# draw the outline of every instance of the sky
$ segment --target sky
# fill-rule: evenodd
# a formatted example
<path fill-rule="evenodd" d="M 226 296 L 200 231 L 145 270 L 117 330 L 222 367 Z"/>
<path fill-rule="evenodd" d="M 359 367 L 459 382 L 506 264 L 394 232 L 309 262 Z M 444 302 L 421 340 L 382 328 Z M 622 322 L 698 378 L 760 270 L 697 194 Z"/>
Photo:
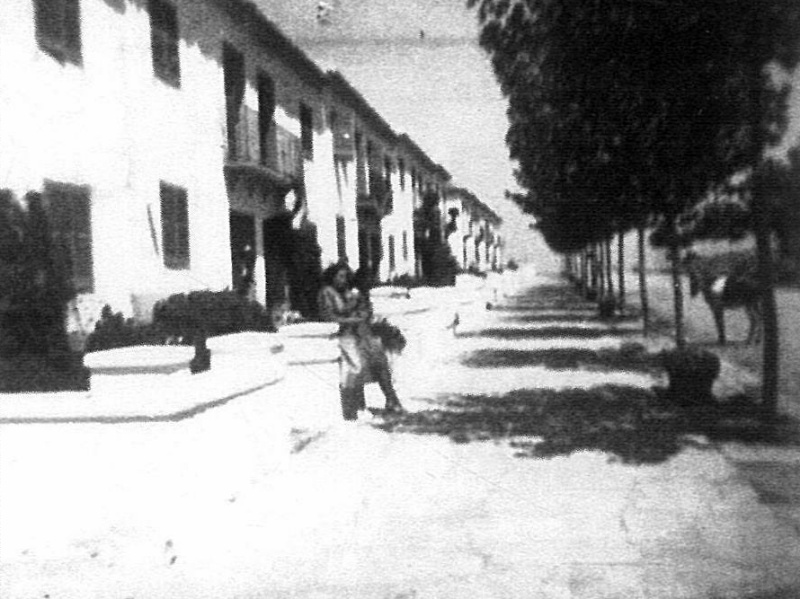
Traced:
<path fill-rule="evenodd" d="M 477 42 L 479 28 L 475 11 L 466 9 L 466 0 L 254 0 L 276 24 L 323 68 L 339 70 L 385 118 L 397 132 L 409 134 L 433 159 L 450 171 L 455 185 L 468 188 L 503 217 L 508 256 L 524 261 L 540 261 L 552 268 L 554 259 L 537 235 L 527 227 L 533 221 L 503 197 L 506 189 L 517 191 L 504 139 L 507 128 L 506 105 L 492 72 L 488 58 Z M 800 72 L 800 68 L 793 74 L 794 92 L 790 100 L 790 126 L 783 142 L 772 154 L 782 156 L 790 146 L 800 145 Z M 324 19 L 318 19 L 320 5 Z"/>
<path fill-rule="evenodd" d="M 501 233 L 506 237 L 506 257 L 528 262 L 549 259 L 549 254 L 536 234 L 527 227 L 533 221 L 505 198 L 505 189 L 517 190 L 504 138 L 507 128 L 506 105 L 492 72 L 488 57 L 478 45 L 478 25 L 475 12 L 467 9 L 465 0 L 326 0 L 322 2 L 328 9 L 322 22 L 317 17 L 320 0 L 256 0 L 266 15 L 322 68 L 340 71 L 398 133 L 406 133 L 451 174 L 455 185 L 468 188 L 505 220 Z"/>

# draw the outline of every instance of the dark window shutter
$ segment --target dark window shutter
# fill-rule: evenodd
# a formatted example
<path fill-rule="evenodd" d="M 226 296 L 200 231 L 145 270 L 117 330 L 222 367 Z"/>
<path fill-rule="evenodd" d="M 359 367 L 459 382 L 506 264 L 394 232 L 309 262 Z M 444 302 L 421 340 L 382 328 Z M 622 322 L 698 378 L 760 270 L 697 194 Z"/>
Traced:
<path fill-rule="evenodd" d="M 166 267 L 172 269 L 188 269 L 190 265 L 189 238 L 188 205 L 187 193 L 185 189 L 162 182 L 160 187 L 161 205 L 162 237 L 163 259 Z"/>
<path fill-rule="evenodd" d="M 81 33 L 80 4 L 79 0 L 34 0 L 34 11 L 36 34 L 39 47 L 60 62 L 71 62 L 77 64 L 81 64 Z"/>
<path fill-rule="evenodd" d="M 61 38 L 62 36 L 61 0 L 35 0 L 35 22 L 37 37 L 40 44 L 51 44 Z"/>
<path fill-rule="evenodd" d="M 64 0 L 64 42 L 65 50 L 69 58 L 74 62 L 80 62 L 81 58 L 81 31 L 80 4 L 79 0 Z"/>
<path fill-rule="evenodd" d="M 154 73 L 163 81 L 175 87 L 180 87 L 180 61 L 177 11 L 174 6 L 162 0 L 150 0 L 149 6 L 151 29 L 151 44 Z"/>

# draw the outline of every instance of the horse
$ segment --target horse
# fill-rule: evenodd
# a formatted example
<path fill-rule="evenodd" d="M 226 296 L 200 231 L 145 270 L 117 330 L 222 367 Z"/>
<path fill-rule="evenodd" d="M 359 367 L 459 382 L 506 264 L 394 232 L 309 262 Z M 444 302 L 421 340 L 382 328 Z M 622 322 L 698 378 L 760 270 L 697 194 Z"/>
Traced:
<path fill-rule="evenodd" d="M 720 345 L 726 345 L 725 322 L 724 311 L 743 308 L 749 321 L 749 330 L 745 344 L 757 343 L 761 341 L 763 330 L 763 318 L 762 309 L 763 291 L 759 281 L 758 274 L 752 264 L 744 263 L 726 273 L 713 272 L 702 265 L 696 254 L 689 252 L 684 259 L 683 263 L 690 280 L 690 294 L 694 299 L 700 292 L 712 312 L 718 333 L 718 341 Z"/>

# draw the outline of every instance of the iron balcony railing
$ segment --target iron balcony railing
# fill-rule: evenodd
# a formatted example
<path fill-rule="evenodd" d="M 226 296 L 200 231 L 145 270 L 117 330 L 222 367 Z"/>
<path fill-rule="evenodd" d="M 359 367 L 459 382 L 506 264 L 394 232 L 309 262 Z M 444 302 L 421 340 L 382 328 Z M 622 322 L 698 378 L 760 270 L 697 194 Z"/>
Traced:
<path fill-rule="evenodd" d="M 228 131 L 228 142 L 226 150 L 226 166 L 232 168 L 247 169 L 276 183 L 288 186 L 297 185 L 303 178 L 303 162 L 300 137 L 277 125 L 272 121 L 268 126 L 260 122 L 258 112 L 246 107 L 241 112 L 232 129 Z"/>

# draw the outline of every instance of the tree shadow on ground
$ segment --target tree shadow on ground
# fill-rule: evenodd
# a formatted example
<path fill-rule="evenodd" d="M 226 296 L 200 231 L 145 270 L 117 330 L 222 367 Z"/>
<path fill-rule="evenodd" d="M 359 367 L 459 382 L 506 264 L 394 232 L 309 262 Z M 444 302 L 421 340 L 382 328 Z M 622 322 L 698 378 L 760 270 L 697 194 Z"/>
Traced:
<path fill-rule="evenodd" d="M 634 322 L 639 319 L 636 315 L 628 314 L 615 317 L 609 321 L 600 320 L 596 314 L 582 314 L 571 312 L 566 312 L 562 314 L 513 314 L 502 317 L 504 321 L 521 324 L 530 323 L 600 323 Z"/>
<path fill-rule="evenodd" d="M 590 303 L 579 300 L 571 299 L 564 299 L 557 302 L 549 302 L 545 303 L 537 302 L 529 302 L 510 304 L 501 304 L 493 306 L 492 310 L 498 312 L 507 312 L 511 313 L 528 312 L 555 310 L 571 313 L 578 312 L 584 313 L 589 317 L 596 315 L 598 308 L 596 303 Z"/>
<path fill-rule="evenodd" d="M 773 425 L 765 425 L 758 418 L 754 404 L 745 398 L 737 398 L 729 402 L 690 409 L 680 408 L 668 399 L 664 390 L 618 385 L 604 385 L 583 389 L 524 389 L 501 395 L 454 395 L 435 398 L 438 408 L 389 416 L 371 425 L 387 432 L 445 436 L 457 443 L 484 441 L 506 442 L 513 448 L 515 457 L 544 458 L 570 454 L 583 450 L 603 451 L 626 464 L 651 464 L 663 462 L 688 446 L 708 447 L 707 441 L 738 441 L 764 444 L 798 444 L 794 437 L 788 437 Z"/>
<path fill-rule="evenodd" d="M 536 339 L 553 338 L 596 339 L 611 336 L 631 336 L 640 335 L 640 331 L 631 329 L 624 329 L 604 328 L 598 329 L 573 326 L 545 326 L 545 327 L 526 329 L 528 328 L 500 327 L 495 327 L 459 333 L 459 337 L 467 338 L 484 337 L 496 339 Z"/>
<path fill-rule="evenodd" d="M 580 348 L 554 348 L 538 350 L 498 349 L 481 349 L 467 354 L 462 358 L 461 363 L 472 368 L 490 368 L 542 366 L 555 370 L 572 370 L 583 368 L 622 371 L 632 371 L 656 374 L 664 371 L 659 353 L 651 353 L 640 343 L 623 343 L 620 347 L 595 350 Z"/>

